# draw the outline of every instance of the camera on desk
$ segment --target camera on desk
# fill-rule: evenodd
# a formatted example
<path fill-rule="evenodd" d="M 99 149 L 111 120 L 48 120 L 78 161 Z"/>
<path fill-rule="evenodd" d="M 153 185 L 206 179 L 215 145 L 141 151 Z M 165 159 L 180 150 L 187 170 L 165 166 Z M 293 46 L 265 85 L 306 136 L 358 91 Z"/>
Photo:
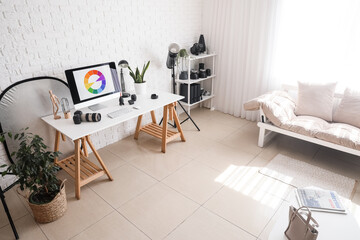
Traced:
<path fill-rule="evenodd" d="M 79 124 L 84 121 L 91 122 L 97 122 L 101 121 L 101 114 L 99 113 L 87 113 L 83 114 L 81 111 L 77 111 L 74 113 L 73 120 L 75 124 Z"/>

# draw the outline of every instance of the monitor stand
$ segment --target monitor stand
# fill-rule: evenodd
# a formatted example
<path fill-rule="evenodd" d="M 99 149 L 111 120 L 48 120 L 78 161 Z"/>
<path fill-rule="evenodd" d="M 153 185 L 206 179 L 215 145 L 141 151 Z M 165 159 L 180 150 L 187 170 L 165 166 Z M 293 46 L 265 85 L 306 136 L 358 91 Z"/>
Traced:
<path fill-rule="evenodd" d="M 93 111 L 97 111 L 102 109 L 107 108 L 107 106 L 102 104 L 94 104 L 96 105 L 92 105 L 88 107 L 89 109 Z"/>

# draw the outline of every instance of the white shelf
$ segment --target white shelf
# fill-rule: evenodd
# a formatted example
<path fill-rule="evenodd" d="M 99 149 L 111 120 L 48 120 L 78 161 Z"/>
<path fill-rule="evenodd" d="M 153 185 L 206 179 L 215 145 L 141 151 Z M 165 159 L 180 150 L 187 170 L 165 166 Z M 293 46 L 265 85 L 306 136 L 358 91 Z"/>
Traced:
<path fill-rule="evenodd" d="M 214 97 L 216 95 L 212 95 L 208 96 L 203 96 L 202 95 L 203 99 L 194 103 L 190 104 L 187 103 L 182 101 L 183 100 L 180 100 L 182 105 L 189 107 L 193 106 L 197 104 L 205 101 L 210 99 Z"/>
<path fill-rule="evenodd" d="M 189 59 L 192 60 L 197 60 L 209 57 L 217 56 L 216 55 L 215 53 L 210 53 L 212 54 L 203 54 L 195 55 L 189 54 Z"/>
<path fill-rule="evenodd" d="M 212 75 L 210 76 L 205 78 L 193 79 L 188 79 L 184 80 L 176 79 L 176 82 L 179 83 L 191 84 L 200 82 L 206 80 L 210 79 L 215 77 L 217 75 Z"/>

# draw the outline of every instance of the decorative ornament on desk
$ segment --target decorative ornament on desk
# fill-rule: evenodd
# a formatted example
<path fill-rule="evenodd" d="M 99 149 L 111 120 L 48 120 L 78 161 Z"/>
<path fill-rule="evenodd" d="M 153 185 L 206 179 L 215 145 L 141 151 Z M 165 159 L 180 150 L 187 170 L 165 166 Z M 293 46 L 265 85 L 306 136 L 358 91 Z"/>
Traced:
<path fill-rule="evenodd" d="M 135 90 L 137 95 L 141 95 L 146 94 L 146 81 L 144 80 L 144 76 L 150 64 L 150 61 L 147 62 L 147 63 L 143 65 L 143 70 L 142 68 L 141 74 L 139 69 L 137 66 L 135 72 L 132 70 L 130 66 L 128 67 L 130 76 L 133 78 L 134 82 Z"/>
<path fill-rule="evenodd" d="M 70 108 L 69 103 L 67 98 L 62 98 L 61 101 L 61 105 L 62 109 L 65 119 L 67 119 L 71 118 Z"/>
<path fill-rule="evenodd" d="M 59 110 L 59 106 L 60 102 L 57 96 L 53 94 L 52 90 L 49 90 L 50 98 L 50 99 L 52 103 L 53 111 L 54 119 L 56 119 L 56 120 L 61 118 L 61 116 L 57 115 L 57 113 Z"/>

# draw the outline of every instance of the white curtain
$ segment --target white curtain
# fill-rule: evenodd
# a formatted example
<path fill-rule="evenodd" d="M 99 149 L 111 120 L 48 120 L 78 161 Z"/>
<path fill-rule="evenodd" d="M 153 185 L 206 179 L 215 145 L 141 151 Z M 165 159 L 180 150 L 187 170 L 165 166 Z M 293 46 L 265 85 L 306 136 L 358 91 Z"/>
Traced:
<path fill-rule="evenodd" d="M 339 82 L 337 91 L 341 92 L 346 87 L 351 87 L 360 90 L 360 0 L 210 0 L 204 2 L 203 28 L 210 51 L 218 52 L 216 71 L 217 76 L 215 86 L 215 107 L 220 111 L 251 120 L 256 120 L 257 113 L 243 111 L 243 103 L 270 90 L 279 89 L 282 83 L 296 85 L 296 81 L 315 82 Z"/>
<path fill-rule="evenodd" d="M 280 86 L 272 76 L 271 66 L 273 56 L 277 22 L 279 16 L 278 12 L 280 8 L 280 1 L 276 0 L 212 0 L 208 1 L 204 1 L 203 22 L 203 27 L 207 45 L 210 51 L 214 51 L 218 54 L 215 71 L 217 76 L 215 83 L 215 105 L 216 109 L 235 116 L 254 120 L 257 118 L 257 114 L 253 112 L 247 112 L 243 110 L 243 104 L 250 99 Z"/>

